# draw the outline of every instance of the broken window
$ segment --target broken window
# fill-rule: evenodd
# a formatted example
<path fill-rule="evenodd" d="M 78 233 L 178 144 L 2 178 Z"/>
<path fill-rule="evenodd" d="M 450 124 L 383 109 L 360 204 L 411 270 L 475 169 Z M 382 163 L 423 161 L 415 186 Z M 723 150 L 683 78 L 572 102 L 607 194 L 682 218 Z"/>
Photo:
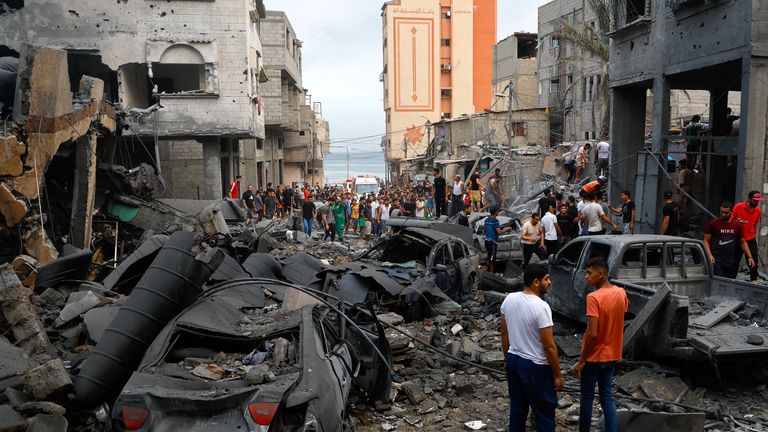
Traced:
<path fill-rule="evenodd" d="M 513 122 L 512 125 L 513 136 L 517 136 L 515 137 L 522 136 L 527 136 L 527 123 L 525 122 Z"/>
<path fill-rule="evenodd" d="M 464 258 L 465 256 L 463 249 L 461 244 L 457 242 L 452 242 L 451 247 L 453 255 L 453 261 L 457 261 Z"/>
<path fill-rule="evenodd" d="M 441 89 L 441 97 L 446 98 L 450 98 L 452 94 L 452 93 L 451 89 Z"/>
<path fill-rule="evenodd" d="M 197 64 L 163 64 L 153 63 L 154 82 L 158 88 L 158 93 L 177 93 L 193 91 L 203 91 L 205 85 L 204 78 L 204 69 L 203 65 Z"/>
<path fill-rule="evenodd" d="M 640 17 L 645 16 L 646 12 L 646 0 L 626 0 L 626 19 L 624 23 L 628 24 L 634 21 Z"/>
<path fill-rule="evenodd" d="M 449 47 L 451 45 L 450 43 L 450 39 L 441 39 L 441 46 L 445 47 Z"/>
<path fill-rule="evenodd" d="M 5 0 L 0 2 L 0 16 L 20 9 L 24 7 L 24 0 Z"/>
<path fill-rule="evenodd" d="M 559 39 L 557 36 L 552 36 L 550 40 L 550 48 L 557 48 L 560 46 Z"/>
<path fill-rule="evenodd" d="M 565 267 L 575 267 L 578 263 L 586 242 L 575 242 L 565 247 L 559 254 L 557 258 L 557 265 Z"/>

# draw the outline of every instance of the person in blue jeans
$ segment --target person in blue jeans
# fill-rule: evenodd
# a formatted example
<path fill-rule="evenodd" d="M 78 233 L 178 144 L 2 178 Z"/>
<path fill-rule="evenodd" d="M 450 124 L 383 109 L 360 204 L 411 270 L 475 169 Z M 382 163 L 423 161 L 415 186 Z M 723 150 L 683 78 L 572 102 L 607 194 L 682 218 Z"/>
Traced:
<path fill-rule="evenodd" d="M 612 284 L 608 279 L 609 270 L 606 260 L 601 257 L 594 257 L 587 262 L 585 279 L 588 285 L 598 289 L 587 295 L 587 328 L 584 335 L 580 358 L 572 371 L 575 376 L 581 379 L 580 392 L 579 432 L 589 432 L 591 426 L 595 386 L 599 388 L 599 398 L 605 421 L 605 432 L 617 432 L 616 408 L 612 393 L 612 388 L 615 363 L 622 359 L 622 350 L 624 326 L 624 316 L 629 306 L 628 297 L 623 289 Z"/>
<path fill-rule="evenodd" d="M 525 269 L 524 277 L 525 291 L 512 293 L 507 296 L 501 306 L 501 319 L 502 347 L 506 357 L 506 370 L 510 402 L 509 425 L 509 432 L 525 431 L 529 409 L 532 410 L 536 432 L 555 432 L 555 411 L 558 402 L 556 391 L 563 390 L 564 382 L 561 374 L 556 346 L 554 340 L 552 314 L 550 306 L 540 297 L 547 292 L 550 284 L 550 278 L 548 268 L 540 264 L 532 264 Z"/>
<path fill-rule="evenodd" d="M 311 237 L 314 220 L 317 214 L 316 207 L 314 203 L 314 197 L 310 197 L 309 199 L 304 201 L 302 205 L 302 211 L 303 229 L 304 233 Z"/>

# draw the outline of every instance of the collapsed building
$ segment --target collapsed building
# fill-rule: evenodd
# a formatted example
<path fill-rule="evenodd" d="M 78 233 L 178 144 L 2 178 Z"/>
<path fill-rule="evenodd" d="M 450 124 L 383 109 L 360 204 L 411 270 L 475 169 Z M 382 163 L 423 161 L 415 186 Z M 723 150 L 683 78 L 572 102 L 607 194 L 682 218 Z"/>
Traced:
<path fill-rule="evenodd" d="M 765 140 L 768 133 L 765 116 L 767 105 L 765 68 L 761 60 L 766 47 L 760 3 L 756 1 L 710 2 L 645 0 L 617 2 L 614 11 L 610 62 L 612 159 L 616 165 L 612 171 L 613 187 L 610 194 L 615 200 L 619 191 L 626 189 L 634 192 L 637 208 L 639 233 L 656 232 L 661 220 L 661 197 L 664 189 L 675 189 L 674 170 L 666 161 L 687 159 L 698 168 L 691 194 L 701 205 L 688 207 L 701 225 L 716 214 L 721 201 L 741 201 L 749 190 L 765 191 Z M 708 130 L 704 135 L 690 136 L 670 132 L 671 94 L 677 90 L 709 92 Z M 729 112 L 729 100 L 735 95 L 740 95 L 740 119 Z M 652 131 L 649 140 L 645 135 L 646 110 L 652 110 Z M 760 248 L 760 261 L 766 263 L 766 249 Z M 646 101 L 649 90 L 653 97 Z"/>

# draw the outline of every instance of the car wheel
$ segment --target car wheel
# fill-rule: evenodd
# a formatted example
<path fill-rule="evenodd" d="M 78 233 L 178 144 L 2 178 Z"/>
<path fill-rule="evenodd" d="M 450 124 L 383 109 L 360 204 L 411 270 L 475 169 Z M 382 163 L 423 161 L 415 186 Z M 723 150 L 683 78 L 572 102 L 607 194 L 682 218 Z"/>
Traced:
<path fill-rule="evenodd" d="M 303 430 L 305 432 L 322 432 L 322 428 L 318 420 L 314 414 L 308 411 L 305 420 L 305 424 Z"/>

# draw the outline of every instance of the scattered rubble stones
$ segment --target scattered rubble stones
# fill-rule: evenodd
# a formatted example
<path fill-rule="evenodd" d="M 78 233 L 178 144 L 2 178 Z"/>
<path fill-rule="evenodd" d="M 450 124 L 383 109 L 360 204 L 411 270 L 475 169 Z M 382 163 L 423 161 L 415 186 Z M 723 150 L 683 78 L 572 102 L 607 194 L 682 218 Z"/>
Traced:
<path fill-rule="evenodd" d="M 8 405 L 0 405 L 0 431 L 7 432 L 23 431 L 27 430 L 27 422 L 25 418 Z"/>
<path fill-rule="evenodd" d="M 72 382 L 69 373 L 67 372 L 61 359 L 56 358 L 45 363 L 33 369 L 26 374 L 24 378 L 24 391 L 39 399 L 46 399 L 63 394 L 72 386 Z"/>

